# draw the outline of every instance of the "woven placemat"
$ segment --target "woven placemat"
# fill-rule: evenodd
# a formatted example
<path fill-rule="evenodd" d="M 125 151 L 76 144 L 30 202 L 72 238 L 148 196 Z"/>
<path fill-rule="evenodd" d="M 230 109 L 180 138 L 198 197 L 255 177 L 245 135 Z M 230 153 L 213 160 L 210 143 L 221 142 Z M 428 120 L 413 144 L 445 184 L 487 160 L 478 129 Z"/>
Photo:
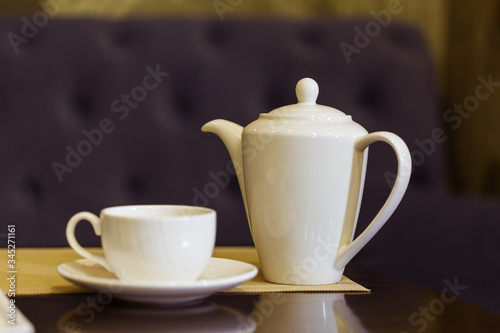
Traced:
<path fill-rule="evenodd" d="M 82 258 L 70 248 L 23 248 L 15 250 L 15 265 L 9 269 L 8 263 L 7 250 L 2 248 L 1 252 L 4 259 L 0 262 L 0 266 L 3 272 L 7 272 L 7 277 L 12 274 L 15 278 L 16 295 L 72 294 L 77 293 L 88 293 L 89 290 L 75 285 L 61 277 L 57 272 L 57 265 Z M 223 293 L 255 293 L 278 292 L 370 292 L 368 289 L 343 276 L 339 283 L 326 285 L 306 286 L 285 285 L 270 283 L 265 281 L 259 268 L 259 274 L 253 279 L 235 287 L 223 291 Z M 256 250 L 252 247 L 216 247 L 214 251 L 214 257 L 224 258 L 242 261 L 260 267 Z M 2 279 L 0 283 L 0 288 L 5 291 L 9 291 L 10 280 Z M 89 250 L 97 254 L 102 254 L 102 250 L 95 248 Z"/>

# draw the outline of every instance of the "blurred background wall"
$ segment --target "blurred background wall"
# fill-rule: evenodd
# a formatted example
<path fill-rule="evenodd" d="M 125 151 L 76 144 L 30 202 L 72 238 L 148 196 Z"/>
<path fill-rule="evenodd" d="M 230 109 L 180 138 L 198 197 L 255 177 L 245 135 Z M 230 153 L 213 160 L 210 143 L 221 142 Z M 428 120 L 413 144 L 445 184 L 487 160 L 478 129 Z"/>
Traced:
<path fill-rule="evenodd" d="M 469 194 L 500 197 L 500 90 L 500 46 L 500 0 L 338 0 L 115 0 L 9 0 L 0 2 L 0 14 L 31 18 L 38 10 L 54 11 L 54 18 L 89 17 L 104 17 L 112 19 L 167 16 L 202 16 L 222 20 L 258 16 L 304 19 L 346 17 L 375 18 L 372 14 L 396 5 L 403 9 L 391 18 L 418 26 L 426 36 L 436 67 L 436 75 L 442 103 L 439 116 L 448 131 L 448 139 L 445 143 L 449 153 L 449 184 L 452 189 Z M 481 78 L 491 82 L 488 96 L 479 98 L 476 89 L 482 83 Z"/>

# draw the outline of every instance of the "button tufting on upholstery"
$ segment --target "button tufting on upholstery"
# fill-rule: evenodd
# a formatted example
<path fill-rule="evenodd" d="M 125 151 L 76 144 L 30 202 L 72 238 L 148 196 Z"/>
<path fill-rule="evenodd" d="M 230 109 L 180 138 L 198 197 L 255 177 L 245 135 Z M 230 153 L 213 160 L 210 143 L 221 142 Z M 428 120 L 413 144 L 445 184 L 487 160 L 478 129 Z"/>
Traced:
<path fill-rule="evenodd" d="M 220 47 L 226 44 L 228 39 L 228 35 L 226 29 L 225 30 L 221 24 L 214 24 L 207 28 L 206 36 L 208 41 L 211 45 L 216 47 Z"/>
<path fill-rule="evenodd" d="M 135 38 L 133 30 L 122 30 L 115 32 L 112 36 L 112 40 L 116 46 L 121 47 L 128 45 L 129 45 L 133 42 Z"/>
<path fill-rule="evenodd" d="M 174 94 L 172 103 L 173 103 L 175 108 L 182 117 L 190 117 L 193 113 L 193 107 L 192 98 L 191 98 L 185 93 L 178 92 Z"/>
<path fill-rule="evenodd" d="M 268 93 L 264 95 L 264 104 L 266 108 L 267 112 L 268 112 L 277 108 L 280 107 L 290 104 L 294 100 L 289 98 L 283 91 L 283 90 L 278 87 L 280 86 L 274 86 L 268 89 L 267 88 Z"/>
<path fill-rule="evenodd" d="M 368 83 L 364 85 L 364 86 L 358 94 L 357 100 L 360 105 L 364 108 L 369 109 L 379 109 L 383 105 L 383 101 L 384 95 L 380 86 L 381 83 Z"/>
<path fill-rule="evenodd" d="M 90 98 L 88 96 L 84 95 L 77 95 L 73 102 L 76 110 L 78 114 L 85 118 L 86 118 L 91 115 L 92 105 L 93 107 L 92 102 Z"/>
<path fill-rule="evenodd" d="M 33 201 L 40 201 L 43 197 L 43 189 L 41 183 L 33 177 L 29 177 L 25 182 L 25 187 L 30 196 L 35 200 Z"/>
<path fill-rule="evenodd" d="M 139 175 L 132 174 L 132 175 L 127 176 L 125 185 L 127 189 L 131 192 L 135 194 L 139 194 L 144 193 L 144 192 L 146 188 L 146 183 L 143 178 L 138 176 Z"/>
<path fill-rule="evenodd" d="M 393 45 L 404 49 L 405 48 L 410 48 L 414 46 L 415 42 L 413 36 L 409 34 L 405 31 L 393 30 L 391 30 L 388 35 L 388 37 L 390 41 Z"/>
<path fill-rule="evenodd" d="M 322 44 L 322 40 L 320 32 L 318 29 L 314 29 L 310 27 L 308 27 L 303 30 L 300 31 L 298 37 L 301 42 L 306 46 L 310 48 L 320 48 L 321 44 Z"/>
<path fill-rule="evenodd" d="M 419 186 L 424 187 L 428 185 L 432 185 L 429 182 L 429 176 L 424 174 L 427 173 L 421 168 L 415 167 L 417 168 L 413 168 L 413 171 L 411 177 L 411 183 L 416 186 Z"/>

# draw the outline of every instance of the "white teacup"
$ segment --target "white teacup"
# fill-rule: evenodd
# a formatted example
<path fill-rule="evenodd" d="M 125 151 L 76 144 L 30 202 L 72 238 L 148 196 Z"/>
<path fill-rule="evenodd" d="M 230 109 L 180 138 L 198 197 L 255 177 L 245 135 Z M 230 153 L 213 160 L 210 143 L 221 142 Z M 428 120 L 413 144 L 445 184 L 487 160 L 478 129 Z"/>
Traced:
<path fill-rule="evenodd" d="M 129 281 L 166 282 L 191 282 L 196 280 L 202 273 L 212 255 L 215 244 L 216 226 L 216 212 L 211 209 L 202 207 L 175 205 L 138 205 L 136 206 L 121 206 L 106 208 L 101 211 L 100 217 L 88 212 L 81 212 L 74 215 L 67 224 L 66 235 L 69 244 L 77 253 L 86 258 L 98 263 L 111 272 L 115 273 L 119 279 Z M 86 220 L 91 223 L 96 234 L 100 236 L 105 256 L 96 255 L 83 248 L 75 238 L 75 226 L 82 220 Z"/>

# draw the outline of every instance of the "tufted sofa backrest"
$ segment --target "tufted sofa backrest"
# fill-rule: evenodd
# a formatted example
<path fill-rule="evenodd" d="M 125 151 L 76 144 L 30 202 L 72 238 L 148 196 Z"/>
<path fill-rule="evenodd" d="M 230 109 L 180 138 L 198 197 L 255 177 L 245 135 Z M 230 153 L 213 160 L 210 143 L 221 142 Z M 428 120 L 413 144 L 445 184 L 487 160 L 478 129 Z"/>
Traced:
<path fill-rule="evenodd" d="M 12 38 L 2 38 L 0 42 L 0 210 L 2 224 L 16 224 L 18 246 L 65 246 L 65 224 L 72 214 L 84 210 L 98 214 L 102 208 L 113 205 L 159 203 L 207 205 L 218 211 L 218 244 L 252 244 L 236 179 L 231 175 L 229 155 L 218 138 L 200 131 L 200 127 L 209 120 L 223 118 L 245 125 L 257 118 L 259 114 L 296 101 L 294 90 L 296 82 L 303 77 L 313 77 L 321 87 L 317 103 L 339 108 L 370 131 L 385 130 L 401 135 L 416 157 L 423 155 L 413 174 L 412 187 L 439 187 L 444 178 L 439 144 L 431 153 L 423 144 L 440 125 L 437 121 L 437 107 L 431 61 L 421 34 L 414 28 L 394 23 L 379 28 L 379 34 L 362 37 L 357 31 L 365 31 L 366 22 L 347 20 L 299 21 L 260 20 L 217 21 L 197 19 L 132 20 L 122 21 L 88 20 L 53 20 L 28 39 L 23 34 L 23 20 L 2 18 L 0 22 L 0 35 L 26 38 L 14 48 Z M 379 208 L 388 192 L 391 172 L 395 172 L 395 159 L 388 148 L 376 145 L 371 149 L 364 208 L 370 215 Z M 88 225 L 79 227 L 79 238 L 84 245 L 100 244 Z"/>

